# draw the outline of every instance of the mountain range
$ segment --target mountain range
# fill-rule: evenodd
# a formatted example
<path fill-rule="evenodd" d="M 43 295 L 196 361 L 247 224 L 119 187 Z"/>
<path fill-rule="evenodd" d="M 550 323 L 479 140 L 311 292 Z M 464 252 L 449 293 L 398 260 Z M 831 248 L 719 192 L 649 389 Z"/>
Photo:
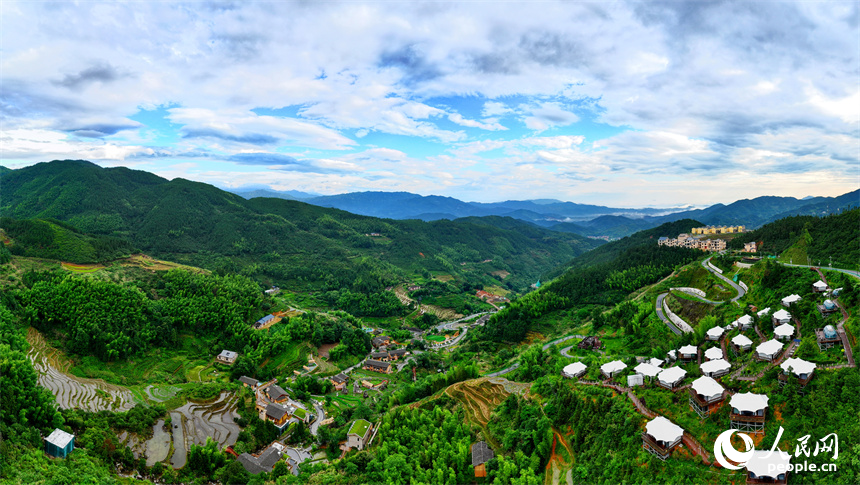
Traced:
<path fill-rule="evenodd" d="M 769 196 L 739 200 L 729 204 L 716 204 L 702 209 L 670 208 L 617 208 L 546 199 L 487 203 L 467 202 L 444 196 L 426 196 L 405 192 L 358 192 L 326 196 L 302 197 L 293 192 L 261 191 L 251 192 L 234 192 L 246 198 L 262 196 L 267 197 L 295 198 L 310 204 L 344 210 L 355 214 L 394 219 L 417 219 L 428 221 L 466 217 L 500 216 L 511 217 L 554 230 L 596 237 L 619 238 L 669 222 L 684 219 L 695 219 L 710 225 L 744 225 L 751 229 L 782 218 L 794 215 L 825 215 L 860 205 L 860 189 L 835 197 L 806 197 L 802 198 Z"/>

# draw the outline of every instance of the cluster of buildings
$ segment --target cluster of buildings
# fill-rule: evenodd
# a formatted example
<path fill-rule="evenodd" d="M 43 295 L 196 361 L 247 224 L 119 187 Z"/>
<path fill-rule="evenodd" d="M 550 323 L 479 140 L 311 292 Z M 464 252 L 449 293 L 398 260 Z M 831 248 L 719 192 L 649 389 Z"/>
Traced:
<path fill-rule="evenodd" d="M 493 294 L 483 290 L 478 290 L 476 293 L 476 297 L 482 300 L 486 301 L 490 303 L 501 303 L 509 301 L 506 297 L 498 295 Z"/>
<path fill-rule="evenodd" d="M 666 237 L 660 237 L 658 240 L 658 246 L 677 247 L 682 247 L 694 249 L 699 249 L 705 251 L 713 251 L 713 252 L 725 250 L 727 246 L 726 240 L 720 239 L 703 239 L 693 238 L 690 234 L 684 233 L 673 239 Z"/>
<path fill-rule="evenodd" d="M 732 234 L 743 233 L 745 230 L 745 226 L 741 225 L 735 226 L 716 226 L 710 225 L 708 226 L 700 227 L 691 229 L 691 234 L 702 235 L 725 234 Z"/>

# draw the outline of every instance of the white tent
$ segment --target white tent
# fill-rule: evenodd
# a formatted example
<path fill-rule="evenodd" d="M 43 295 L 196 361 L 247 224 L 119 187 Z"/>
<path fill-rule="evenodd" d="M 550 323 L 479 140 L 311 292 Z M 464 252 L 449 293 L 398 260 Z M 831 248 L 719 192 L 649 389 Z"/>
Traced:
<path fill-rule="evenodd" d="M 766 315 L 770 312 L 770 307 L 769 307 L 757 312 L 757 316 L 760 318 Z"/>
<path fill-rule="evenodd" d="M 816 292 L 823 292 L 827 290 L 827 285 L 824 281 L 820 280 L 816 281 L 818 282 L 813 283 L 813 286 Z"/>
<path fill-rule="evenodd" d="M 754 475 L 751 478 L 769 477 L 776 480 L 780 475 L 785 476 L 790 460 L 790 454 L 779 450 L 774 450 L 771 454 L 771 450 L 756 450 L 746 463 L 746 470 Z"/>
<path fill-rule="evenodd" d="M 672 444 L 680 440 L 683 436 L 684 430 L 661 415 L 646 423 L 646 433 L 651 436 L 657 441 Z"/>
<path fill-rule="evenodd" d="M 761 344 L 756 347 L 756 351 L 759 357 L 766 360 L 773 360 L 779 353 L 783 347 L 783 343 L 773 339 L 768 341 Z"/>
<path fill-rule="evenodd" d="M 704 397 L 706 401 L 710 402 L 719 399 L 722 395 L 725 389 L 715 380 L 708 376 L 703 376 L 693 381 L 691 386 L 694 391 Z"/>
<path fill-rule="evenodd" d="M 706 350 L 704 354 L 707 359 L 710 360 L 722 359 L 724 357 L 721 347 L 713 347 Z"/>
<path fill-rule="evenodd" d="M 724 331 L 723 327 L 716 326 L 707 331 L 707 338 L 710 340 L 717 340 L 723 335 Z"/>
<path fill-rule="evenodd" d="M 797 358 L 787 358 L 780 366 L 785 373 L 792 372 L 799 377 L 812 373 L 816 367 L 816 364 Z"/>
<path fill-rule="evenodd" d="M 776 338 L 781 340 L 784 339 L 789 339 L 793 335 L 795 330 L 793 325 L 787 323 L 781 325 L 777 327 L 774 331 Z"/>
<path fill-rule="evenodd" d="M 707 376 L 719 376 L 724 374 L 728 372 L 731 368 L 731 364 L 723 359 L 717 359 L 705 362 L 701 364 L 700 368 L 703 374 Z"/>
<path fill-rule="evenodd" d="M 681 381 L 686 375 L 686 370 L 678 366 L 665 369 L 660 372 L 657 377 L 658 381 L 663 385 L 667 387 L 672 387 Z"/>
<path fill-rule="evenodd" d="M 780 311 L 775 312 L 772 316 L 773 320 L 779 323 L 788 323 L 791 318 L 791 314 L 787 311 L 783 309 L 778 310 Z"/>
<path fill-rule="evenodd" d="M 768 405 L 769 398 L 765 395 L 746 392 L 748 393 L 739 393 L 732 396 L 729 402 L 730 406 L 738 413 L 746 412 L 755 413 L 759 411 L 763 411 Z"/>
<path fill-rule="evenodd" d="M 671 350 L 667 352 L 667 356 L 668 360 L 676 360 L 677 358 L 677 350 Z"/>
<path fill-rule="evenodd" d="M 687 356 L 693 356 L 697 355 L 698 350 L 696 346 L 691 345 L 687 345 L 680 348 L 679 351 L 682 357 Z"/>
<path fill-rule="evenodd" d="M 753 324 L 753 320 L 751 316 L 749 315 L 744 315 L 737 320 L 739 324 L 741 329 L 743 330 L 751 328 Z"/>
<path fill-rule="evenodd" d="M 732 343 L 742 349 L 747 349 L 751 346 L 752 342 L 749 338 L 742 334 L 740 334 L 732 338 Z"/>
<path fill-rule="evenodd" d="M 803 298 L 796 294 L 793 294 L 789 296 L 782 299 L 781 302 L 784 306 L 789 306 L 794 303 L 802 299 Z"/>
<path fill-rule="evenodd" d="M 645 376 L 649 377 L 653 377 L 657 375 L 661 372 L 661 368 L 651 365 L 653 364 L 643 362 L 638 365 L 634 368 L 634 371 Z"/>
<path fill-rule="evenodd" d="M 617 360 L 601 365 L 601 370 L 606 377 L 611 377 L 627 367 L 624 363 L 619 360 Z"/>
<path fill-rule="evenodd" d="M 562 371 L 562 375 L 569 378 L 578 377 L 582 375 L 586 370 L 587 366 L 581 362 L 574 362 L 564 367 Z"/>
<path fill-rule="evenodd" d="M 640 386 L 644 384 L 644 379 L 642 374 L 633 374 L 627 376 L 627 383 L 629 387 Z"/>
<path fill-rule="evenodd" d="M 665 361 L 657 358 L 651 358 L 649 362 L 652 365 L 656 367 L 661 367 L 663 364 L 664 362 Z"/>

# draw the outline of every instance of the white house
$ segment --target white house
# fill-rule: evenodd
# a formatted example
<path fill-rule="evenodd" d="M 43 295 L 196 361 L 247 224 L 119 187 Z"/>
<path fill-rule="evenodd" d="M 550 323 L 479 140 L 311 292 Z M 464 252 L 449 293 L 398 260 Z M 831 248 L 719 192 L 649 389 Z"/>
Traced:
<path fill-rule="evenodd" d="M 680 348 L 679 351 L 681 359 L 690 360 L 696 358 L 698 354 L 698 350 L 696 346 L 691 345 L 687 345 Z"/>
<path fill-rule="evenodd" d="M 562 376 L 568 378 L 572 378 L 579 377 L 585 373 L 587 369 L 587 366 L 581 362 L 574 362 L 564 367 L 562 371 Z"/>
<path fill-rule="evenodd" d="M 230 364 L 234 363 L 238 355 L 235 351 L 223 350 L 216 358 L 216 360 L 223 363 Z"/>
<path fill-rule="evenodd" d="M 818 280 L 818 281 L 812 284 L 813 288 L 815 292 L 823 292 L 827 291 L 828 287 L 826 283 L 822 280 Z"/>
<path fill-rule="evenodd" d="M 627 367 L 624 363 L 619 360 L 617 360 L 601 365 L 601 372 L 608 378 L 612 377 Z"/>
<path fill-rule="evenodd" d="M 753 318 L 749 315 L 744 315 L 738 319 L 739 326 L 741 330 L 747 330 L 753 327 Z"/>
<path fill-rule="evenodd" d="M 731 429 L 756 432 L 764 429 L 766 409 L 768 405 L 769 398 L 763 394 L 743 393 L 734 394 L 729 401 L 729 405 L 731 409 L 730 418 Z"/>
<path fill-rule="evenodd" d="M 795 294 L 793 294 L 787 297 L 786 297 L 781 300 L 782 305 L 788 307 L 794 303 L 801 300 L 802 299 L 799 295 Z"/>
<path fill-rule="evenodd" d="M 721 359 L 710 360 L 701 364 L 700 369 L 705 376 L 718 377 L 728 373 L 731 368 L 731 364 L 724 359 L 720 358 Z"/>
<path fill-rule="evenodd" d="M 736 346 L 741 350 L 748 350 L 751 348 L 752 342 L 749 338 L 742 334 L 740 334 L 731 339 L 732 343 Z"/>
<path fill-rule="evenodd" d="M 360 419 L 353 422 L 348 432 L 346 446 L 350 448 L 356 448 L 362 451 L 367 444 L 373 428 L 372 424 L 365 420 Z"/>
<path fill-rule="evenodd" d="M 794 326 L 788 323 L 785 323 L 775 328 L 774 331 L 775 335 L 778 340 L 787 340 L 791 338 L 795 331 Z"/>
<path fill-rule="evenodd" d="M 707 331 L 707 339 L 713 341 L 719 340 L 719 338 L 723 335 L 724 331 L 723 327 L 716 326 Z"/>
<path fill-rule="evenodd" d="M 770 361 L 774 360 L 779 354 L 783 347 L 783 343 L 773 339 L 772 339 L 757 346 L 756 351 L 760 359 Z"/>

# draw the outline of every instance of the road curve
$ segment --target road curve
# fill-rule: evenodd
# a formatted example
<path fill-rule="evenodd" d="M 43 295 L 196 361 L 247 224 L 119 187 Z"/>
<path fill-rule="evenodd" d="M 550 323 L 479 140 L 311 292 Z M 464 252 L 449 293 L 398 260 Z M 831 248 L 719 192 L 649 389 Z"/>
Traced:
<path fill-rule="evenodd" d="M 785 266 L 807 268 L 814 268 L 825 269 L 831 271 L 835 271 L 847 274 L 853 277 L 860 279 L 860 272 L 853 270 L 849 270 L 845 269 L 822 266 L 799 265 L 786 263 L 777 261 Z"/>
<path fill-rule="evenodd" d="M 542 346 L 542 350 L 547 350 L 550 346 L 567 341 L 573 339 L 583 339 L 587 336 L 579 335 L 571 335 L 564 337 L 560 338 L 547 343 Z M 498 377 L 509 373 L 516 369 L 520 366 L 519 361 L 506 368 L 489 374 L 486 374 L 485 377 Z"/>
<path fill-rule="evenodd" d="M 701 263 L 703 267 L 714 275 L 718 278 L 725 282 L 735 289 L 738 293 L 736 297 L 733 298 L 729 301 L 735 302 L 744 296 L 746 291 L 741 287 L 735 283 L 730 279 L 719 273 L 713 270 L 708 264 L 708 263 L 713 256 L 710 256 Z"/>
<path fill-rule="evenodd" d="M 663 293 L 657 296 L 655 311 L 656 310 L 657 315 L 663 323 L 667 325 L 670 330 L 677 335 L 681 335 L 681 331 L 675 326 L 671 322 L 665 315 L 662 308 L 664 298 L 669 294 L 667 293 Z"/>

